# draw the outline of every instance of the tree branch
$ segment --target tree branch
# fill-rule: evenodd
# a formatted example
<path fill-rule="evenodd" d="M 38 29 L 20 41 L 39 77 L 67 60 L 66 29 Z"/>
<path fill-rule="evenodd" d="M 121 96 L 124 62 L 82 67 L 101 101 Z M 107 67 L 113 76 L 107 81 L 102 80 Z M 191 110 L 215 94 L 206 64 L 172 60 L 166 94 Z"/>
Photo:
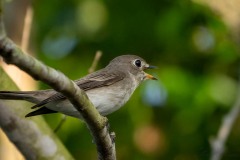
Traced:
<path fill-rule="evenodd" d="M 28 51 L 29 41 L 31 29 L 32 24 L 33 12 L 32 7 L 30 4 L 28 7 L 27 5 L 26 15 L 24 20 L 23 35 L 22 33 L 21 47 L 23 51 Z"/>
<path fill-rule="evenodd" d="M 73 158 L 66 149 L 56 136 L 48 126 L 47 124 L 41 116 L 36 117 L 27 119 L 23 116 L 28 112 L 27 103 L 21 103 L 14 101 L 10 101 L 0 100 L 0 126 L 8 137 L 15 145 L 19 149 L 26 159 L 32 160 L 41 159 L 47 160 L 48 159 L 59 159 L 60 157 L 64 159 L 69 159 L 69 160 L 73 159 Z M 8 77 L 0 67 L 0 90 L 7 90 L 5 89 L 17 90 L 17 88 L 12 80 Z M 46 149 L 46 144 L 48 145 L 48 149 Z"/>
<path fill-rule="evenodd" d="M 1 17 L 0 18 L 0 54 L 3 58 L 6 63 L 15 65 L 36 79 L 44 82 L 50 86 L 57 91 L 62 93 L 63 95 L 67 97 L 74 106 L 81 114 L 89 129 L 90 130 L 96 144 L 98 153 L 99 159 L 109 160 L 116 159 L 115 154 L 115 145 L 112 141 L 110 134 L 108 133 L 108 129 L 106 125 L 107 119 L 101 116 L 93 105 L 88 98 L 84 91 L 82 90 L 74 83 L 61 73 L 51 68 L 46 66 L 42 63 L 32 57 L 28 55 L 23 53 L 13 42 L 6 37 Z M 2 5 L 0 11 L 2 17 Z"/>
<path fill-rule="evenodd" d="M 97 51 L 96 53 L 93 61 L 92 64 L 88 70 L 88 73 L 91 73 L 95 71 L 98 63 L 102 55 L 102 52 L 101 51 Z M 54 131 L 55 133 L 59 130 L 66 120 L 67 116 L 65 115 L 63 115 L 60 122 L 57 126 Z"/>
<path fill-rule="evenodd" d="M 238 83 L 238 92 L 236 96 L 236 100 L 233 106 L 229 112 L 229 113 L 224 116 L 223 120 L 222 125 L 221 125 L 216 138 L 210 140 L 211 147 L 212 149 L 211 160 L 220 160 L 225 150 L 225 143 L 229 135 L 233 125 L 237 118 L 240 112 L 240 83 Z"/>
<path fill-rule="evenodd" d="M 94 59 L 91 66 L 88 70 L 89 74 L 90 73 L 94 72 L 100 59 L 102 55 L 102 52 L 101 51 L 97 51 L 95 55 Z"/>

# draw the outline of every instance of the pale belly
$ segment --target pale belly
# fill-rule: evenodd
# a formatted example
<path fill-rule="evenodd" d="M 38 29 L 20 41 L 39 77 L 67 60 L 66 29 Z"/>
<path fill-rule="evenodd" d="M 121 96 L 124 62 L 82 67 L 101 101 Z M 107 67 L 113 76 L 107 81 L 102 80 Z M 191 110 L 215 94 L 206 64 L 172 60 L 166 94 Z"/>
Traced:
<path fill-rule="evenodd" d="M 136 87 L 136 86 L 131 87 L 133 88 L 114 88 L 116 89 L 110 91 L 108 90 L 103 91 L 101 88 L 92 90 L 90 90 L 86 92 L 90 100 L 99 112 L 100 114 L 104 116 L 109 114 L 117 110 L 121 107 L 127 102 L 134 91 Z M 80 114 L 67 99 L 63 101 L 57 102 L 47 104 L 46 107 L 52 110 L 56 111 L 61 112 L 67 115 L 79 118 L 81 118 Z"/>

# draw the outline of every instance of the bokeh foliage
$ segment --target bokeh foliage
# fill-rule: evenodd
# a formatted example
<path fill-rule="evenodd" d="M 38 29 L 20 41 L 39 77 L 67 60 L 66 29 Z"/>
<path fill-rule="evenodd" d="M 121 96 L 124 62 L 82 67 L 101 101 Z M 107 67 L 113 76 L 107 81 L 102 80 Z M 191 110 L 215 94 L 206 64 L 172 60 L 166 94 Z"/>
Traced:
<path fill-rule="evenodd" d="M 104 67 L 112 58 L 122 54 L 136 54 L 142 57 L 152 64 L 156 65 L 160 69 L 148 71 L 160 79 L 156 82 L 150 81 L 146 82 L 138 88 L 128 103 L 120 111 L 108 116 L 111 126 L 111 130 L 115 131 L 117 136 L 116 144 L 118 159 L 165 159 L 188 160 L 209 159 L 211 149 L 209 144 L 211 137 L 216 135 L 223 117 L 229 110 L 236 99 L 236 95 L 239 67 L 238 63 L 239 57 L 239 47 L 233 42 L 230 31 L 216 14 L 207 7 L 188 0 L 153 0 L 143 1 L 133 0 L 129 1 L 125 0 L 65 0 L 61 1 L 55 0 L 33 1 L 34 13 L 34 18 L 32 36 L 32 43 L 35 47 L 36 56 L 49 65 L 61 71 L 71 78 L 76 79 L 85 75 L 97 50 L 102 50 L 104 54 L 99 63 L 98 68 Z M 83 123 L 73 118 L 67 118 L 66 122 L 57 134 L 67 146 L 76 159 L 95 159 L 96 152 L 88 131 Z M 227 150 L 224 155 L 224 159 L 240 157 L 239 128 L 240 119 L 238 119 L 227 142 Z M 44 116 L 53 128 L 57 125 L 61 118 L 60 114 Z M 47 88 L 41 84 L 40 88 Z"/>

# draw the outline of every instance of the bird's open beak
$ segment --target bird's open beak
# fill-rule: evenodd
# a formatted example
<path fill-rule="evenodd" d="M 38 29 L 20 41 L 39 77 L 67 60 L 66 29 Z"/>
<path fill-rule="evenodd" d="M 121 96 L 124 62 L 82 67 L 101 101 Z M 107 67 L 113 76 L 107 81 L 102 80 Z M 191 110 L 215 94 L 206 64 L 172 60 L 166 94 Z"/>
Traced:
<path fill-rule="evenodd" d="M 147 73 L 145 73 L 145 79 L 149 79 L 156 80 L 158 79 L 153 76 Z M 145 66 L 145 69 L 155 69 L 158 67 L 154 66 L 149 65 Z"/>
<path fill-rule="evenodd" d="M 145 79 L 157 80 L 158 79 L 153 76 L 147 73 L 145 73 Z"/>

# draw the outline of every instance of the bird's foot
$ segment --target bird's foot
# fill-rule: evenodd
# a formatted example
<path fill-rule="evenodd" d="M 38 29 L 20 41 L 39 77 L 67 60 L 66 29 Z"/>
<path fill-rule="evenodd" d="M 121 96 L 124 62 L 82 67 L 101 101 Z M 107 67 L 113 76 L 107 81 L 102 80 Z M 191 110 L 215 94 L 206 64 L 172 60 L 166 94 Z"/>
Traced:
<path fill-rule="evenodd" d="M 112 132 L 109 134 L 113 145 L 115 142 L 116 135 L 115 132 Z"/>

